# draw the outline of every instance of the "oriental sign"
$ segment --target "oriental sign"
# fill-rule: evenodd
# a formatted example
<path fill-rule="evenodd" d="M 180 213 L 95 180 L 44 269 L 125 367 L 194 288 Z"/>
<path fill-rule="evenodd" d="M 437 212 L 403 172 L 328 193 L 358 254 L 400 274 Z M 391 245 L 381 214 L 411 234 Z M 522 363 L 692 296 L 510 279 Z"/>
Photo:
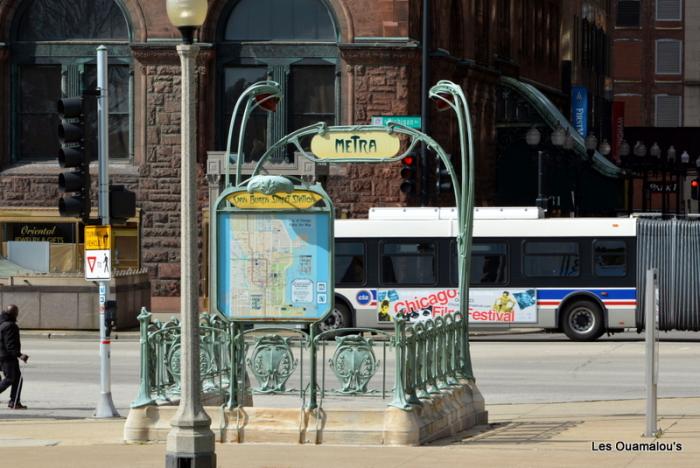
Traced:
<path fill-rule="evenodd" d="M 69 223 L 6 223 L 5 240 L 31 242 L 70 243 L 75 243 L 75 224 Z"/>
<path fill-rule="evenodd" d="M 311 151 L 318 159 L 389 159 L 394 157 L 400 152 L 400 140 L 398 135 L 379 130 L 360 130 L 356 131 L 331 131 L 315 135 L 311 141 Z"/>

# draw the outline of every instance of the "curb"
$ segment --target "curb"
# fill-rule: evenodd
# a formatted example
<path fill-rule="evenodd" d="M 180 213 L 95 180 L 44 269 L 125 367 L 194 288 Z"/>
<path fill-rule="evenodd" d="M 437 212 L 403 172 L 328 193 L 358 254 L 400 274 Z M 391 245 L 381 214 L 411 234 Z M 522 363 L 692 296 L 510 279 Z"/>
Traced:
<path fill-rule="evenodd" d="M 21 332 L 22 337 L 37 339 L 46 339 L 50 340 L 55 339 L 84 340 L 100 340 L 100 335 L 98 331 L 59 330 L 23 330 Z M 111 341 L 139 341 L 139 331 L 125 331 L 123 332 L 113 332 L 110 336 Z"/>

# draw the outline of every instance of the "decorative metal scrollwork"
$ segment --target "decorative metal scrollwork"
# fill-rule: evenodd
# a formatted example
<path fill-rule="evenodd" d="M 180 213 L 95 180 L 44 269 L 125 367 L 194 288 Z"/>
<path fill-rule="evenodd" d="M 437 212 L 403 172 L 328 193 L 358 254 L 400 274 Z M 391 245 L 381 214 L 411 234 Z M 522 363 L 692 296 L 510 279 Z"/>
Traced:
<path fill-rule="evenodd" d="M 168 370 L 171 374 L 179 379 L 181 368 L 181 346 L 179 342 L 171 347 L 167 360 Z M 214 363 L 212 357 L 208 351 L 200 347 L 200 376 L 204 377 L 214 371 Z"/>
<path fill-rule="evenodd" d="M 334 354 L 328 363 L 341 383 L 340 393 L 348 394 L 367 393 L 367 385 L 376 372 L 379 363 L 376 359 L 373 349 L 373 344 L 371 339 L 366 339 L 357 335 L 353 335 L 345 337 L 336 337 L 337 346 Z"/>
<path fill-rule="evenodd" d="M 260 392 L 268 393 L 279 392 L 284 392 L 286 383 L 289 378 L 297 366 L 297 362 L 294 358 L 288 338 L 284 338 L 277 335 L 267 335 L 256 340 L 251 356 L 246 361 L 251 372 L 255 377 L 258 383 L 258 387 L 253 390 Z"/>

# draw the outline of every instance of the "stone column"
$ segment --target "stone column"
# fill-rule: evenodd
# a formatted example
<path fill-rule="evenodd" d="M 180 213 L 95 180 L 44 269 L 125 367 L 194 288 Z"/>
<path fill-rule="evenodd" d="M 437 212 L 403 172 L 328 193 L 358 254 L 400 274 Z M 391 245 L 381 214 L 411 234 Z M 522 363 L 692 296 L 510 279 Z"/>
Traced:
<path fill-rule="evenodd" d="M 182 68 L 181 117 L 181 276 L 181 346 L 180 350 L 181 370 L 181 394 L 180 403 L 172 423 L 172 428 L 167 438 L 166 453 L 166 468 L 180 468 L 182 459 L 191 459 L 190 467 L 215 467 L 216 463 L 214 435 L 210 428 L 211 421 L 201 404 L 201 395 L 200 356 L 198 287 L 199 273 L 197 251 L 197 235 L 196 144 L 195 79 L 194 66 L 199 47 L 192 44 L 179 44 L 177 48 Z"/>

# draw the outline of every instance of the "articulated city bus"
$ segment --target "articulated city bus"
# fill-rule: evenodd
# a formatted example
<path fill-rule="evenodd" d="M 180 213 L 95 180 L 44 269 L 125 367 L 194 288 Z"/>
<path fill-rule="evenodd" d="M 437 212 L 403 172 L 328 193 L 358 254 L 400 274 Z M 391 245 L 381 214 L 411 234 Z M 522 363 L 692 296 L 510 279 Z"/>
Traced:
<path fill-rule="evenodd" d="M 636 220 L 631 218 L 542 218 L 537 208 L 476 208 L 475 213 L 470 280 L 469 311 L 471 328 L 502 329 L 532 327 L 564 332 L 571 340 L 595 340 L 606 332 L 614 332 L 635 326 L 636 292 L 635 284 Z M 393 318 L 399 315 L 411 320 L 418 320 L 459 310 L 458 269 L 456 242 L 456 210 L 452 208 L 372 208 L 367 219 L 337 220 L 335 224 L 335 308 L 324 324 L 324 328 L 347 327 L 391 327 Z"/>

